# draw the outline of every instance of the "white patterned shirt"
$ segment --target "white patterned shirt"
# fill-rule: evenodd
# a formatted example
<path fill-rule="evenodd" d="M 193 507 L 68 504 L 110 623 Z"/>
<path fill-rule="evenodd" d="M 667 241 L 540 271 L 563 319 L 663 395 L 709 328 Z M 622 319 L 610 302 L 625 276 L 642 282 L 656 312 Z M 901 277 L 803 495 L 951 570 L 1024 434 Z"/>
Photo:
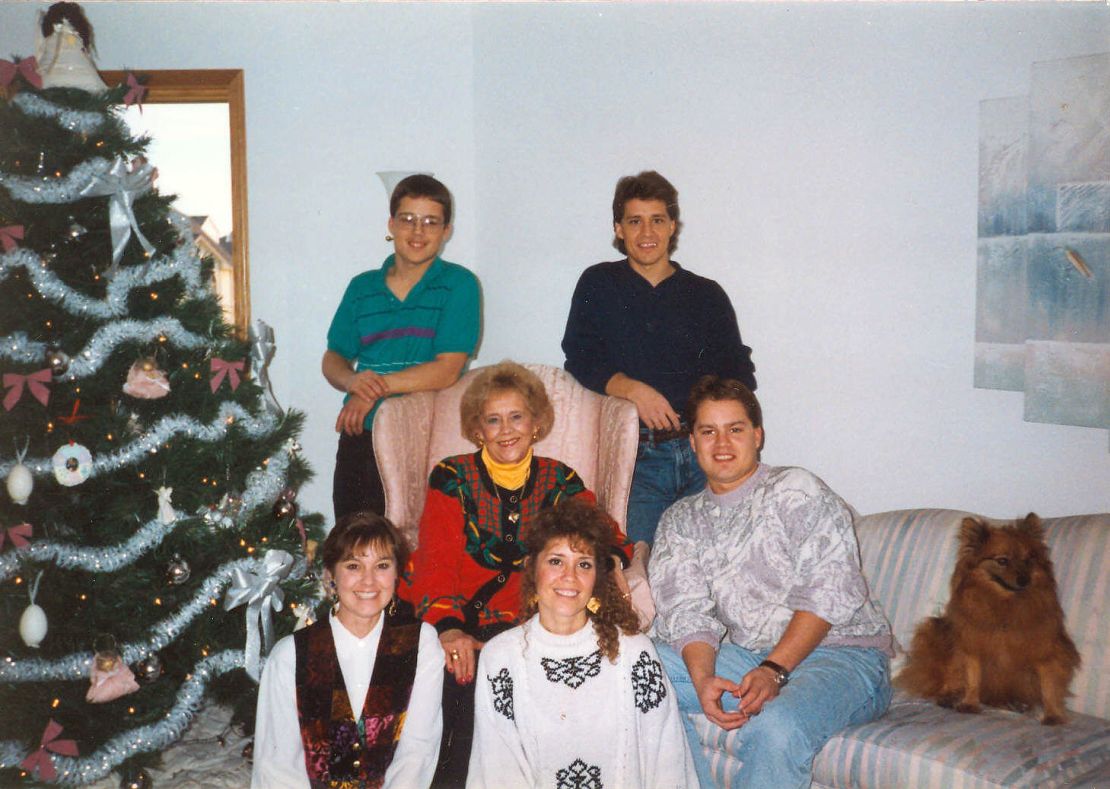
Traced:
<path fill-rule="evenodd" d="M 571 635 L 556 635 L 544 629 L 537 617 L 490 640 L 481 651 L 476 680 L 474 739 L 466 789 L 697 789 L 697 778 L 677 707 L 676 697 L 651 641 L 646 635 L 622 636 L 616 665 L 601 654 L 592 623 Z"/>
<path fill-rule="evenodd" d="M 754 651 L 769 651 L 779 642 L 795 612 L 809 611 L 832 625 L 821 646 L 877 647 L 892 655 L 890 626 L 871 599 L 860 568 L 859 549 L 849 508 L 822 480 L 802 468 L 759 465 L 755 473 L 736 489 L 718 496 L 708 488 L 671 506 L 662 516 L 649 564 L 649 579 L 657 609 L 654 633 L 681 654 L 686 645 L 697 640 L 711 645 L 716 650 L 726 636 L 735 645 Z"/>

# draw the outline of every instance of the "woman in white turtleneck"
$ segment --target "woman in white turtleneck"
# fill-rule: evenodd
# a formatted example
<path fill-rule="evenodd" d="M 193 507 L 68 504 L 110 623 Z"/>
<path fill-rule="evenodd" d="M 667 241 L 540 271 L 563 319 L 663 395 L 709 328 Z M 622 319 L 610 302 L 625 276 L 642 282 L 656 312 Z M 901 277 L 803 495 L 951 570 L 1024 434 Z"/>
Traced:
<path fill-rule="evenodd" d="M 533 454 L 533 444 L 549 434 L 555 415 L 541 380 L 523 366 L 508 361 L 480 370 L 465 391 L 460 404 L 462 434 L 479 448 L 475 453 L 446 458 L 433 469 L 419 529 L 419 547 L 412 557 L 409 581 L 398 591 L 415 605 L 417 614 L 436 627 L 445 656 L 443 745 L 433 787 L 461 787 L 465 784 L 472 732 L 474 679 L 479 650 L 487 640 L 517 623 L 520 611 L 520 571 L 526 554 L 521 541 L 535 517 L 558 502 L 573 498 L 593 504 L 597 501 L 574 470 L 559 461 Z M 609 521 L 617 558 L 623 562 L 631 556 L 631 547 L 614 522 Z"/>
<path fill-rule="evenodd" d="M 495 637 L 483 648 L 479 662 L 475 707 L 475 737 L 467 785 L 468 789 L 603 787 L 607 789 L 697 789 L 697 779 L 673 692 L 651 640 L 639 632 L 639 622 L 608 561 L 613 539 L 605 514 L 593 506 L 570 500 L 542 513 L 526 535 L 527 556 L 522 583 L 524 624 Z"/>

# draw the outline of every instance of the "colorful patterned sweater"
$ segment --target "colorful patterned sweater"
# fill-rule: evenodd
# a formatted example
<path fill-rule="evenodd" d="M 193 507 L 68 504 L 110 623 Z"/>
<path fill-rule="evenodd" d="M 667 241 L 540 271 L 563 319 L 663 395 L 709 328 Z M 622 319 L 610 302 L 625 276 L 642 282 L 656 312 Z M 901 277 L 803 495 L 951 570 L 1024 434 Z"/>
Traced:
<path fill-rule="evenodd" d="M 497 489 L 477 453 L 446 458 L 433 469 L 429 479 L 429 488 L 419 527 L 419 545 L 410 562 L 407 583 L 400 585 L 399 594 L 414 603 L 418 614 L 441 633 L 455 627 L 472 634 L 481 626 L 515 623 L 520 610 L 520 575 L 526 551 L 521 541 L 529 522 L 542 511 L 571 496 L 595 504 L 596 500 L 573 469 L 554 459 L 534 456 L 528 478 L 521 492 Z M 631 557 L 631 545 L 614 523 L 624 561 Z"/>

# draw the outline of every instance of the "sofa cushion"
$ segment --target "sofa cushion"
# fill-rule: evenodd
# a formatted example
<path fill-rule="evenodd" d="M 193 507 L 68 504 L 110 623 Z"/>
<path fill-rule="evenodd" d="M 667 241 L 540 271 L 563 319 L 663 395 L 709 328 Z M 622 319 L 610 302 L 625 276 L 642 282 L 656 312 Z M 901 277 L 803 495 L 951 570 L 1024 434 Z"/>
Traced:
<path fill-rule="evenodd" d="M 1044 727 L 1035 716 L 990 708 L 977 715 L 963 714 L 899 693 L 885 716 L 871 723 L 851 728 L 834 737 L 816 757 L 813 769 L 815 787 L 944 787 L 948 789 L 979 789 L 987 787 L 1072 787 L 1103 778 L 1110 767 L 1110 725 L 1103 719 L 1073 713 L 1067 725 Z"/>
<path fill-rule="evenodd" d="M 908 648 L 915 628 L 924 617 L 942 614 L 949 596 L 949 581 L 955 564 L 958 531 L 963 518 L 973 513 L 938 509 L 921 509 L 880 513 L 861 517 L 856 524 L 863 570 L 873 597 L 887 615 L 898 644 Z M 1043 519 L 1045 536 L 1052 558 L 1067 629 L 1084 661 L 1072 684 L 1071 710 L 1110 719 L 1110 629 L 1104 624 L 1110 616 L 1110 514 L 1102 514 Z"/>

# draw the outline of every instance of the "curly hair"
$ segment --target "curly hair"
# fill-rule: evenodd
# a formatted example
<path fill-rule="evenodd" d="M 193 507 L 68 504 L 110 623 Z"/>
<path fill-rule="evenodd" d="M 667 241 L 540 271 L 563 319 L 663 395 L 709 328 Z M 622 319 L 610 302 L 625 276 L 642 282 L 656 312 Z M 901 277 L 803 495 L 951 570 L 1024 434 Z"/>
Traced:
<path fill-rule="evenodd" d="M 619 654 L 619 634 L 633 635 L 640 631 L 639 620 L 630 603 L 617 585 L 615 573 L 620 572 L 618 563 L 613 561 L 615 546 L 611 521 L 602 508 L 569 498 L 542 512 L 530 526 L 523 540 L 528 553 L 522 578 L 522 600 L 521 619 L 526 620 L 538 611 L 535 576 L 538 557 L 554 540 L 566 540 L 573 550 L 593 555 L 597 572 L 592 594 L 601 603 L 596 613 L 586 610 L 587 618 L 593 622 L 600 651 L 614 664 Z"/>
<path fill-rule="evenodd" d="M 460 403 L 460 424 L 462 436 L 479 446 L 476 436 L 480 432 L 482 412 L 488 400 L 497 392 L 515 391 L 522 396 L 535 423 L 536 441 L 543 440 L 550 432 L 554 422 L 554 410 L 548 397 L 543 382 L 535 374 L 516 362 L 505 360 L 498 364 L 480 369 L 464 391 Z"/>

